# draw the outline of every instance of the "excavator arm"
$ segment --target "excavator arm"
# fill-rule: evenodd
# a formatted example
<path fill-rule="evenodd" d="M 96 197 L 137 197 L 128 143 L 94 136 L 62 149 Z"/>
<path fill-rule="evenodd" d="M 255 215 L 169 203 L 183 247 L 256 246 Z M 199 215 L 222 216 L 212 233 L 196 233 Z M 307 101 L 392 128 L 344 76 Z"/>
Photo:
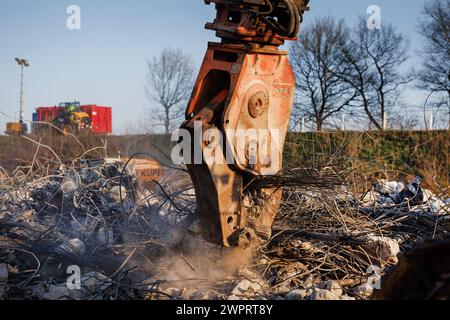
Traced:
<path fill-rule="evenodd" d="M 261 186 L 257 178 L 279 174 L 283 164 L 283 150 L 294 99 L 295 78 L 288 60 L 288 53 L 277 48 L 287 41 L 296 41 L 305 11 L 309 10 L 308 6 L 309 0 L 205 0 L 206 4 L 216 4 L 217 16 L 213 23 L 206 23 L 206 28 L 215 31 L 222 42 L 209 45 L 186 111 L 186 120 L 181 127 L 191 132 L 191 151 L 185 160 L 196 191 L 197 209 L 203 234 L 207 240 L 227 247 L 234 246 L 247 247 L 255 239 L 268 240 L 271 235 L 271 228 L 279 207 L 282 193 L 280 189 Z M 201 157 L 196 156 L 196 150 L 201 150 Z"/>

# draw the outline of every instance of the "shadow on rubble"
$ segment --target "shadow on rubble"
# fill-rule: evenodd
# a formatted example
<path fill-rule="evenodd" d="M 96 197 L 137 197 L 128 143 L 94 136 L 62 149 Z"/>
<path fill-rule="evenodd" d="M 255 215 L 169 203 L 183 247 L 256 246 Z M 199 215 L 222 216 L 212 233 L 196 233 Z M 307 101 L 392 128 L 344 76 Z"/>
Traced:
<path fill-rule="evenodd" d="M 375 300 L 396 300 L 400 299 L 405 300 L 446 300 L 450 299 L 450 238 L 445 240 L 434 242 L 427 242 L 419 245 L 404 255 L 400 260 L 399 264 L 395 267 L 383 278 L 381 291 L 376 292 L 373 298 Z"/>

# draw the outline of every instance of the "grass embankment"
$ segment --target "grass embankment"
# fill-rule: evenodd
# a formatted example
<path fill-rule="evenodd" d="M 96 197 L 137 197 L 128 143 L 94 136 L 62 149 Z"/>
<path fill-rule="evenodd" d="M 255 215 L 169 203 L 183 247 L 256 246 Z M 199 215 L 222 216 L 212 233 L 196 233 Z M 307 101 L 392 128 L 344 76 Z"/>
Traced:
<path fill-rule="evenodd" d="M 107 157 L 130 156 L 138 152 L 146 152 L 150 153 L 155 157 L 160 157 L 162 161 L 166 160 L 165 154 L 170 155 L 171 150 L 170 137 L 163 135 L 141 136 L 98 136 L 88 135 L 75 137 L 75 136 L 50 135 L 20 137 L 12 137 L 0 136 L 0 166 L 10 172 L 19 166 L 30 166 L 33 162 L 37 165 L 53 160 L 60 160 L 64 162 L 83 157 L 91 159 L 97 159 Z"/>
<path fill-rule="evenodd" d="M 391 131 L 389 132 L 355 132 L 293 133 L 289 134 L 286 145 L 286 153 L 285 165 L 289 167 L 316 167 L 322 165 L 330 165 L 340 171 L 345 170 L 350 173 L 350 178 L 354 177 L 369 183 L 375 178 L 402 179 L 418 176 L 422 177 L 428 186 L 436 191 L 446 188 L 448 193 L 450 169 L 450 131 L 418 132 L 414 131 Z M 74 137 L 54 136 L 29 136 L 34 142 L 22 137 L 0 137 L 0 166 L 10 171 L 19 166 L 29 166 L 34 161 L 36 166 L 48 159 L 54 159 L 55 155 L 48 147 L 63 161 L 76 158 L 85 154 L 91 158 L 98 158 L 106 156 L 115 157 L 119 156 L 126 157 L 138 152 L 149 152 L 163 160 L 167 160 L 162 154 L 170 155 L 171 151 L 170 137 L 162 135 L 144 136 L 88 136 L 78 137 L 78 142 Z"/>
<path fill-rule="evenodd" d="M 328 164 L 339 170 L 349 170 L 351 176 L 364 178 L 369 182 L 375 178 L 400 179 L 411 179 L 413 175 L 423 178 L 428 186 L 436 191 L 446 188 L 448 193 L 450 169 L 450 131 L 419 132 L 413 131 L 391 131 L 387 132 L 337 132 L 292 134 L 288 136 L 286 147 L 286 165 L 291 167 L 304 166 L 319 166 Z"/>

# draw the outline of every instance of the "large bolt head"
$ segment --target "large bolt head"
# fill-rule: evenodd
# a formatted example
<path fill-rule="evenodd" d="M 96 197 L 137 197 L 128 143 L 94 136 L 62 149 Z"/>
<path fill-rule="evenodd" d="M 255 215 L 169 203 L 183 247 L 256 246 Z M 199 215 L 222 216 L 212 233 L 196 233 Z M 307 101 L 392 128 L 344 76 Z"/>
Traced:
<path fill-rule="evenodd" d="M 248 108 L 250 116 L 254 118 L 258 118 L 262 116 L 265 112 L 267 112 L 269 104 L 269 100 L 268 96 L 265 92 L 261 91 L 258 91 L 250 98 Z"/>

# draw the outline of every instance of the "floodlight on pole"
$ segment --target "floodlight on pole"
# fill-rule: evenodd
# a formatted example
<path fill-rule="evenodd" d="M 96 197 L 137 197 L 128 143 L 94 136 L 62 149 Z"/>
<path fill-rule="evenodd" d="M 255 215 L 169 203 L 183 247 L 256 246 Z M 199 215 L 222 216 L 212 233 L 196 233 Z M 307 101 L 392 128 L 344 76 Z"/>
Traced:
<path fill-rule="evenodd" d="M 24 80 L 23 82 L 24 76 L 24 68 L 30 66 L 29 62 L 25 59 L 15 58 L 15 60 L 21 68 L 21 75 L 20 94 L 20 119 L 19 117 L 20 123 L 23 123 L 24 114 L 23 105 L 23 88 Z"/>

